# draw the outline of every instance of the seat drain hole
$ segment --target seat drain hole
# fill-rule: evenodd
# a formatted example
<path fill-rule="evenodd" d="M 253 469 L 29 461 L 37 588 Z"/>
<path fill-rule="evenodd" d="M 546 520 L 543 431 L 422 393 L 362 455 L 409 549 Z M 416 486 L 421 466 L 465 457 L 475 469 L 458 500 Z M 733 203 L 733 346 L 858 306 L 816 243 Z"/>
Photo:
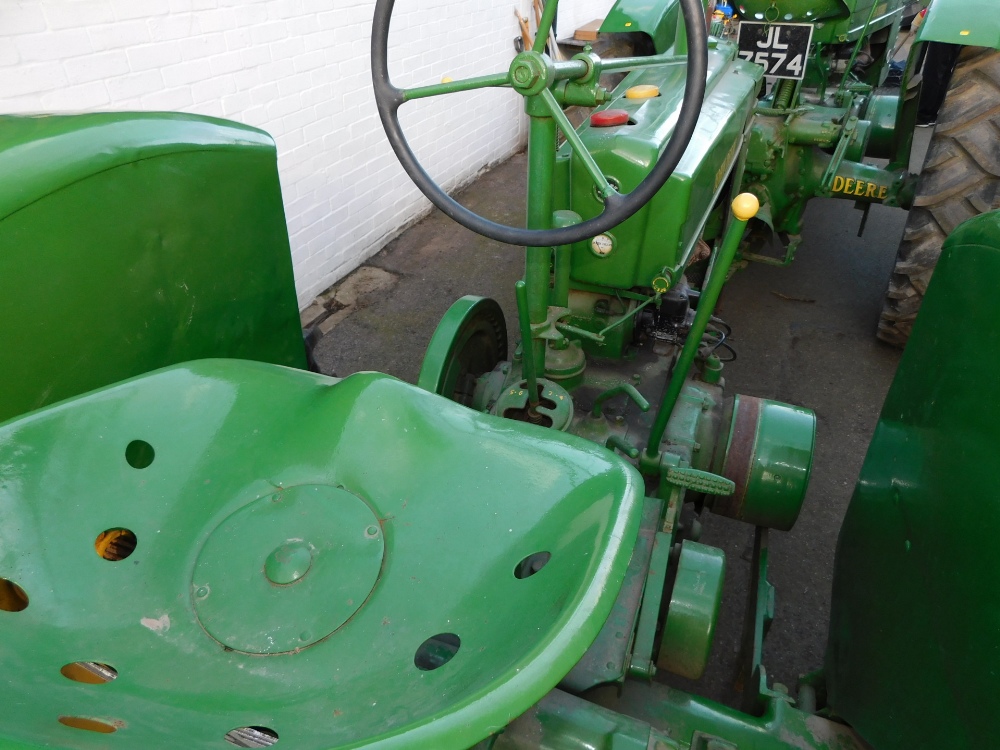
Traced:
<path fill-rule="evenodd" d="M 155 452 L 152 446 L 148 442 L 141 440 L 133 440 L 126 446 L 125 457 L 128 464 L 135 469 L 144 469 L 152 464 L 155 456 Z"/>
<path fill-rule="evenodd" d="M 135 551 L 137 544 L 137 537 L 132 531 L 124 528 L 111 528 L 99 534 L 94 543 L 97 554 L 104 559 L 110 561 L 120 561 L 126 559 Z"/>
<path fill-rule="evenodd" d="M 526 579 L 536 574 L 548 563 L 551 558 L 551 554 L 546 551 L 541 551 L 527 556 L 516 565 L 513 572 L 516 579 Z"/>
<path fill-rule="evenodd" d="M 417 650 L 414 657 L 414 665 L 422 671 L 433 671 L 443 666 L 453 659 L 460 647 L 461 643 L 460 637 L 452 633 L 442 633 L 431 637 L 424 641 Z"/>
<path fill-rule="evenodd" d="M 28 597 L 24 590 L 17 584 L 8 579 L 0 577 L 0 610 L 10 612 L 18 612 L 27 608 L 28 604 Z"/>
<path fill-rule="evenodd" d="M 104 684 L 112 681 L 118 677 L 117 669 L 109 665 L 97 662 L 78 661 L 64 665 L 60 670 L 61 674 L 67 678 L 74 681 L 87 684 Z"/>
<path fill-rule="evenodd" d="M 60 716 L 58 720 L 60 723 L 68 727 L 99 733 L 109 734 L 117 731 L 118 726 L 100 720 L 82 717 L 66 716 Z"/>
<path fill-rule="evenodd" d="M 239 748 L 264 748 L 274 746 L 278 741 L 279 737 L 277 732 L 267 727 L 259 726 L 247 726 L 230 730 L 225 736 L 226 741 Z"/>

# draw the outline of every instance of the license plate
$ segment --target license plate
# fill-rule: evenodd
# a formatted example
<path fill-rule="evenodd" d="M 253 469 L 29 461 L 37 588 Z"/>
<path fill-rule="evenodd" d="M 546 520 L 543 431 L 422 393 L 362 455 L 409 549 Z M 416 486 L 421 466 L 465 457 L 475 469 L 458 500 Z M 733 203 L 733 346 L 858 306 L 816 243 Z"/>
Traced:
<path fill-rule="evenodd" d="M 741 21 L 739 25 L 738 40 L 739 57 L 763 67 L 767 76 L 798 80 L 804 77 L 813 28 L 812 24 L 765 23 L 761 22 Z"/>

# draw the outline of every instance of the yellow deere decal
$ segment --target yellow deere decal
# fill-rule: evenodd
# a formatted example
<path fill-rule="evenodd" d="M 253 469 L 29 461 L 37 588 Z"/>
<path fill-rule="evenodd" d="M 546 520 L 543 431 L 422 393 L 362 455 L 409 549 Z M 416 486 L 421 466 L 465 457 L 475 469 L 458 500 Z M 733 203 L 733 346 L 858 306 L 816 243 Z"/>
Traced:
<path fill-rule="evenodd" d="M 852 195 L 872 199 L 883 200 L 887 197 L 888 191 L 888 186 L 880 185 L 879 184 L 853 178 L 845 178 L 839 175 L 834 178 L 832 192 L 847 195 Z"/>

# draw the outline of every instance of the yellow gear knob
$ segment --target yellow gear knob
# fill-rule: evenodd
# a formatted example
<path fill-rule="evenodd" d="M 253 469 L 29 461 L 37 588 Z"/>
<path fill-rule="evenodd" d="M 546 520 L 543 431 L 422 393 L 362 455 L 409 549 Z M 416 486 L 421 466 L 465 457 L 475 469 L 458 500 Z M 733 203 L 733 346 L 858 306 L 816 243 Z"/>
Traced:
<path fill-rule="evenodd" d="M 758 198 L 751 193 L 741 193 L 732 201 L 732 210 L 734 215 L 741 221 L 748 221 L 755 216 L 758 211 L 760 206 Z"/>
<path fill-rule="evenodd" d="M 626 90 L 625 96 L 629 99 L 645 99 L 659 96 L 659 90 L 658 86 L 645 84 L 643 85 L 636 85 Z"/>

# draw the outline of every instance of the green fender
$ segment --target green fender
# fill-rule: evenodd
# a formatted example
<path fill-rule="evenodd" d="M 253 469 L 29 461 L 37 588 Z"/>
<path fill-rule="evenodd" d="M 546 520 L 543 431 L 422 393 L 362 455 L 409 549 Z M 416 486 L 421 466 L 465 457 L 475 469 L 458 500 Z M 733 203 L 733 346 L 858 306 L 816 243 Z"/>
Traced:
<path fill-rule="evenodd" d="M 672 46 L 676 40 L 679 19 L 681 18 L 677 0 L 666 0 L 666 2 L 651 3 L 643 0 L 618 0 L 609 12 L 600 28 L 600 32 L 605 33 L 613 32 L 621 33 L 644 32 L 652 39 L 656 53 L 662 54 Z"/>
<path fill-rule="evenodd" d="M 1000 19 L 995 0 L 933 0 L 928 10 L 927 15 L 918 32 L 917 41 L 934 41 L 995 48 L 1000 48 Z"/>
<path fill-rule="evenodd" d="M 1000 517 L 995 466 L 1000 433 L 1000 406 L 992 387 L 1000 361 L 1000 298 L 995 294 L 1000 274 L 1000 210 L 971 219 L 954 231 L 944 245 L 921 311 L 888 394 L 840 532 L 834 568 L 829 644 L 826 660 L 828 706 L 877 750 L 928 748 L 967 750 L 997 746 L 995 718 L 989 708 L 1000 691 L 1000 608 L 994 595 L 1000 570 L 1000 549 L 995 540 Z"/>

